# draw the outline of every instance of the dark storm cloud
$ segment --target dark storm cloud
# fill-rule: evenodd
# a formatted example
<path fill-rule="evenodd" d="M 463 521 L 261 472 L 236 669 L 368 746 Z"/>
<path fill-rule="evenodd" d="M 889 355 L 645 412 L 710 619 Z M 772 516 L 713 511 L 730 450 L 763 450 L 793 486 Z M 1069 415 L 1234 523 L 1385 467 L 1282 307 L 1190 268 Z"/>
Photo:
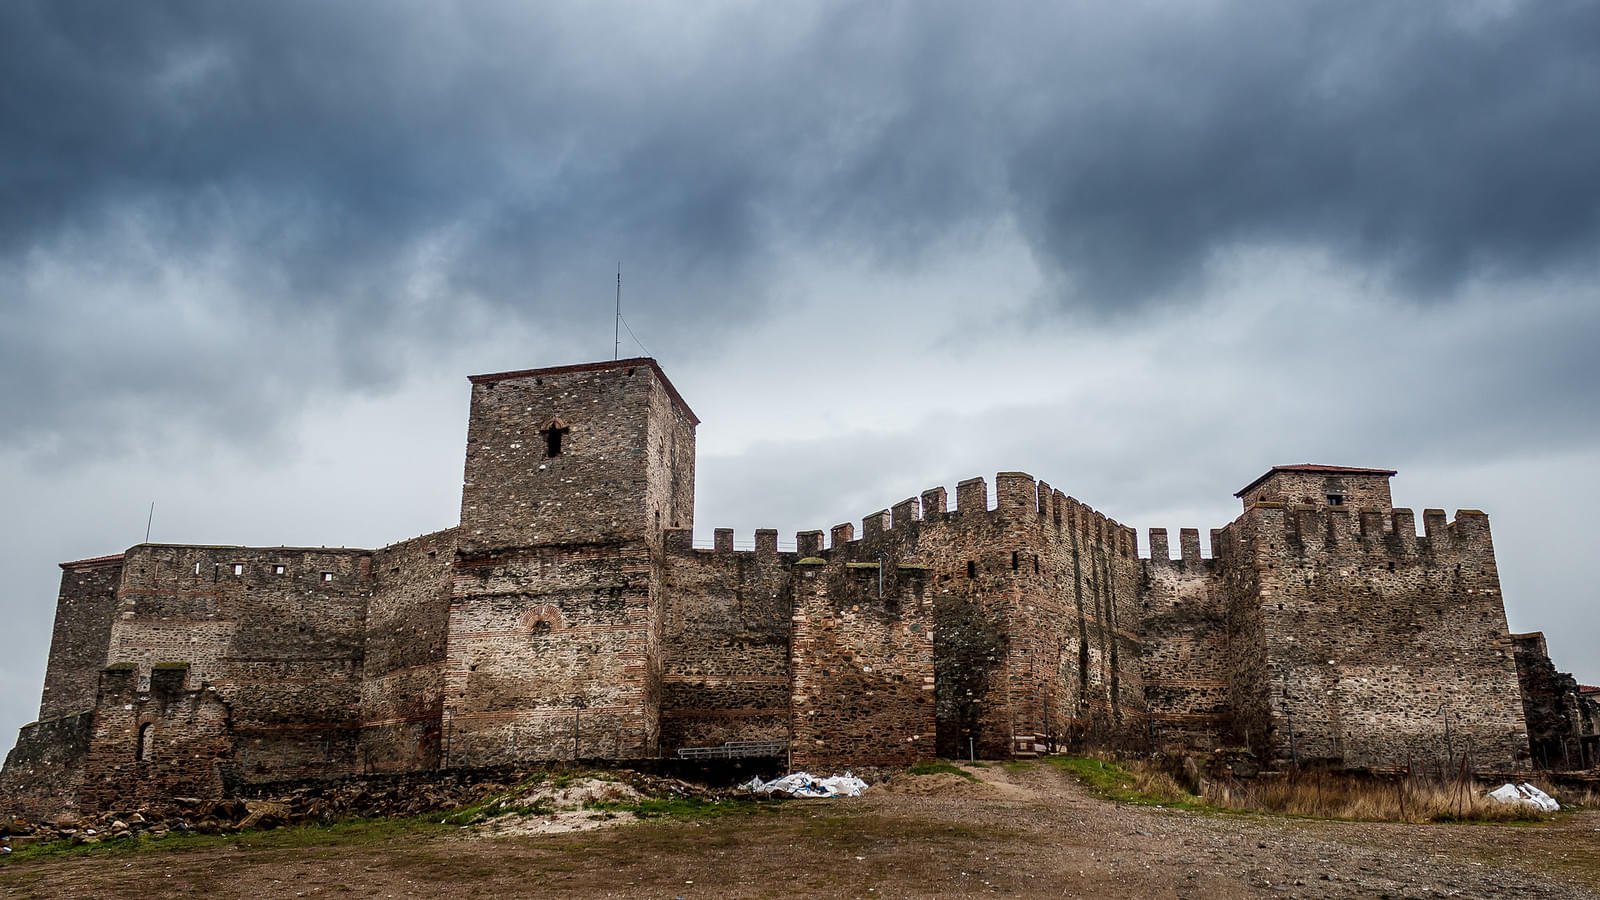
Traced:
<path fill-rule="evenodd" d="M 776 262 L 793 250 L 859 254 L 892 271 L 949 251 L 976 228 L 1013 220 L 1056 285 L 1060 305 L 1120 310 L 1185 297 L 1220 253 L 1256 244 L 1321 248 L 1425 299 L 1447 298 L 1467 279 L 1583 270 L 1596 262 L 1600 143 L 1600 9 L 1589 3 L 1209 5 L 1193 10 L 855 4 L 663 12 L 592 5 L 553 13 L 541 6 L 356 4 L 7 4 L 0 12 L 0 260 L 11 323 L 0 339 L 0 372 L 43 393 L 4 401 L 5 443 L 50 443 L 87 426 L 113 438 L 141 419 L 202 421 L 230 408 L 253 408 L 259 430 L 313 385 L 384 389 L 413 358 L 466 338 L 483 322 L 509 318 L 559 338 L 593 317 L 618 259 L 649 283 L 640 312 L 661 336 L 715 335 L 761 315 Z M 87 296 L 114 284 L 123 304 L 102 310 Z"/>

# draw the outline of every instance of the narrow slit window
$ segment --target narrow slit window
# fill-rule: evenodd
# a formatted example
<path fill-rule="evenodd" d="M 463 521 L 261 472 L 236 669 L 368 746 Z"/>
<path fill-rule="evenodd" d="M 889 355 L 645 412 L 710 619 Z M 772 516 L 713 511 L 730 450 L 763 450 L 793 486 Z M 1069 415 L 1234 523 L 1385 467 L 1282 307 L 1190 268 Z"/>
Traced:
<path fill-rule="evenodd" d="M 138 733 L 138 738 L 135 750 L 135 761 L 141 762 L 150 760 L 152 754 L 154 738 L 154 732 L 153 723 L 147 723 L 140 726 Z"/>
<path fill-rule="evenodd" d="M 195 562 L 193 569 L 193 574 L 197 576 L 200 574 L 201 565 L 199 562 Z"/>
<path fill-rule="evenodd" d="M 281 576 L 285 574 L 286 568 L 285 566 L 280 564 L 273 567 L 273 574 Z"/>
<path fill-rule="evenodd" d="M 326 583 L 328 582 L 332 582 L 334 577 L 334 573 L 326 571 L 321 573 L 321 580 Z"/>
<path fill-rule="evenodd" d="M 239 576 L 243 574 L 243 564 L 232 564 L 232 574 L 235 576 Z"/>
<path fill-rule="evenodd" d="M 1020 555 L 1018 551 L 1012 551 L 1011 567 L 1013 572 L 1017 572 L 1019 569 L 1019 561 Z"/>
<path fill-rule="evenodd" d="M 967 562 L 967 578 L 975 578 L 976 572 L 976 568 L 975 561 L 969 560 Z"/>

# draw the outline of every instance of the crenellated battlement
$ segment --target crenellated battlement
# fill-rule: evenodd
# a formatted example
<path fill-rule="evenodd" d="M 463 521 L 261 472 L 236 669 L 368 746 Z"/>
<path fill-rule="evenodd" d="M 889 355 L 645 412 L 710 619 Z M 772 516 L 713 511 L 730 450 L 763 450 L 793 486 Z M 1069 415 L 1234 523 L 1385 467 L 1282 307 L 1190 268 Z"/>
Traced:
<path fill-rule="evenodd" d="M 1254 504 L 1247 516 L 1254 522 L 1260 535 L 1281 537 L 1301 555 L 1316 555 L 1336 550 L 1380 554 L 1423 561 L 1445 554 L 1477 554 L 1493 551 L 1488 516 L 1479 509 L 1460 509 L 1451 520 L 1443 509 L 1431 508 L 1423 510 L 1421 534 L 1417 531 L 1416 516 L 1410 508 L 1362 509 L 1268 502 Z"/>
<path fill-rule="evenodd" d="M 45 807 L 173 795 L 221 797 L 220 771 L 263 778 L 511 764 L 558 758 L 634 759 L 735 740 L 790 741 L 796 763 L 900 765 L 936 755 L 1040 753 L 1070 747 L 1212 748 L 1246 743 L 1269 765 L 1313 758 L 1377 767 L 1399 766 L 1439 745 L 1442 721 L 1487 764 L 1508 767 L 1526 756 L 1527 743 L 1487 516 L 1478 510 L 1392 509 L 1388 470 L 1304 464 L 1276 467 L 1238 493 L 1245 510 L 1220 530 L 1150 528 L 1144 559 L 1134 530 L 1025 471 L 1005 471 L 930 488 L 824 530 L 712 529 L 695 541 L 695 418 L 652 360 L 623 360 L 473 378 L 460 518 L 449 528 L 375 549 L 139 544 L 121 554 L 64 563 L 40 722 L 75 722 L 26 730 L 0 786 Z"/>

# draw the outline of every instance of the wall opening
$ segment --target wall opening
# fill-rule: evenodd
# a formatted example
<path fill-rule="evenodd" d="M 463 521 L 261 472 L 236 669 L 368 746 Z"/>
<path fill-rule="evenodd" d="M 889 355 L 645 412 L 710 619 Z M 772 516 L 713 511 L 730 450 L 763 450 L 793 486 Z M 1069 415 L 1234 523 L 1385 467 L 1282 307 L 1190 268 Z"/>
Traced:
<path fill-rule="evenodd" d="M 976 568 L 975 561 L 969 560 L 967 562 L 967 578 L 975 578 L 976 574 Z"/>
<path fill-rule="evenodd" d="M 1342 506 L 1344 503 L 1344 496 L 1341 494 L 1327 494 L 1327 501 L 1329 506 Z"/>
<path fill-rule="evenodd" d="M 1012 571 L 1015 572 L 1019 571 L 1019 564 L 1020 556 L 1019 551 L 1013 551 L 1012 555 L 1011 564 Z"/>
<path fill-rule="evenodd" d="M 150 760 L 152 756 L 154 740 L 154 730 L 153 723 L 147 723 L 140 726 L 138 733 L 138 739 L 135 751 L 135 761 L 141 762 Z"/>

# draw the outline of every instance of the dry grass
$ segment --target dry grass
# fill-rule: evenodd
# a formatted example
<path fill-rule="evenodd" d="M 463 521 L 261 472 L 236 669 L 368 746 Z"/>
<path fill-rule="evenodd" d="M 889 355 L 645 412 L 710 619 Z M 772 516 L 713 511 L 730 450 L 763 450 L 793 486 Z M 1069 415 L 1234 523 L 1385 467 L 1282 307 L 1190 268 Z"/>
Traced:
<path fill-rule="evenodd" d="M 1499 785 L 1481 785 L 1469 777 L 1441 781 L 1419 776 L 1385 780 L 1340 773 L 1299 771 L 1245 781 L 1207 783 L 1203 794 L 1206 804 L 1222 808 L 1273 812 L 1288 815 L 1373 821 L 1414 822 L 1468 821 L 1479 822 L 1528 822 L 1546 820 L 1551 816 L 1523 804 L 1501 804 L 1487 797 L 1487 791 Z"/>
<path fill-rule="evenodd" d="M 1500 784 L 1480 784 L 1467 775 L 1444 779 L 1420 773 L 1396 779 L 1317 770 L 1299 770 L 1240 780 L 1207 781 L 1199 785 L 1183 783 L 1193 777 L 1181 775 L 1182 767 L 1176 759 L 1118 758 L 1107 753 L 1083 757 L 1050 759 L 1053 764 L 1072 773 L 1105 796 L 1125 802 L 1205 809 L 1268 813 L 1315 818 L 1397 822 L 1532 822 L 1550 820 L 1552 815 L 1522 804 L 1500 804 L 1486 795 Z M 1538 785 L 1567 808 L 1600 806 L 1600 794 L 1593 790 L 1559 792 L 1544 784 Z"/>

